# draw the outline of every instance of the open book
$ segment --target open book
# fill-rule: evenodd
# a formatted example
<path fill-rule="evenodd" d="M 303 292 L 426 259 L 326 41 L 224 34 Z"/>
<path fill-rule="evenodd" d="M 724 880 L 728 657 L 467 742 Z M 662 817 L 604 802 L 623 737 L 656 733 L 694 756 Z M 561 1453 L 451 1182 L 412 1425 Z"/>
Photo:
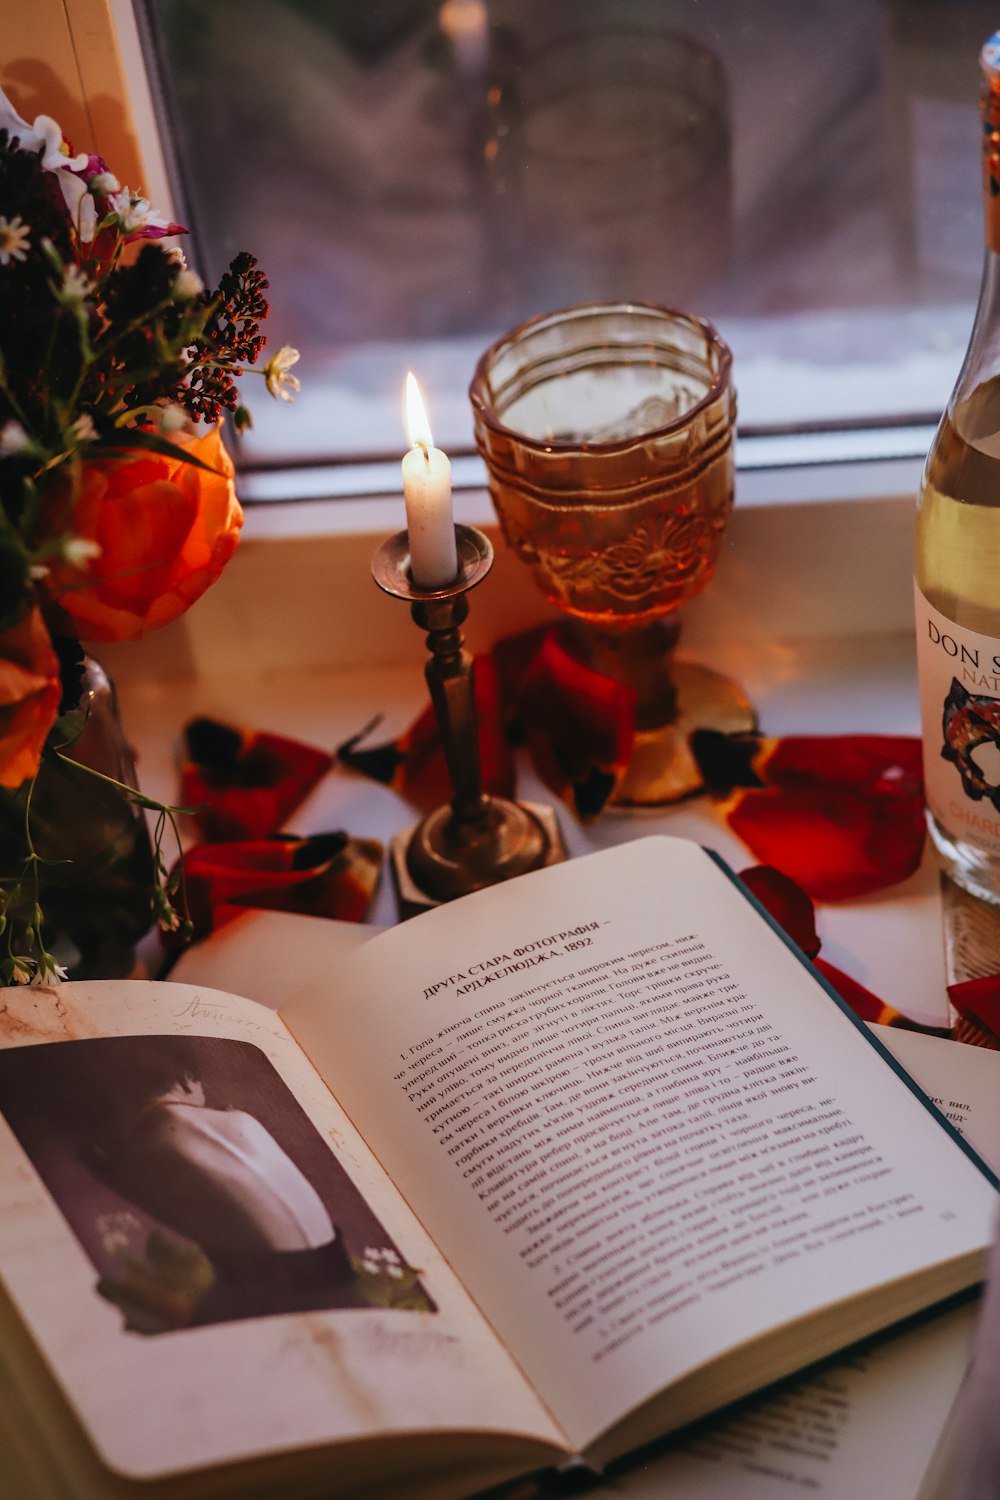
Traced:
<path fill-rule="evenodd" d="M 649 837 L 517 879 L 379 934 L 276 1014 L 232 995 L 169 983 L 111 982 L 2 992 L 0 1026 L 0 1448 L 24 1496 L 322 1495 L 381 1487 L 388 1493 L 455 1495 L 580 1454 L 598 1466 L 977 1283 L 993 1233 L 997 1181 L 881 1045 L 838 1001 L 714 857 L 687 841 Z"/>

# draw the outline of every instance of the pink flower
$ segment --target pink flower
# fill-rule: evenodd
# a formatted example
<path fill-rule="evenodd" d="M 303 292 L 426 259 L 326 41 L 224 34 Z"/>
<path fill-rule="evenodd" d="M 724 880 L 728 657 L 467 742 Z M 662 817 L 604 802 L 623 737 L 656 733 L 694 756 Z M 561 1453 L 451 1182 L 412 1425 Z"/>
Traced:
<path fill-rule="evenodd" d="M 58 123 L 47 115 L 38 115 L 31 126 L 19 116 L 4 91 L 0 88 L 0 129 L 6 129 L 11 139 L 17 138 L 22 150 L 36 153 L 42 149 L 41 164 L 45 170 L 54 172 L 69 216 L 82 243 L 89 244 L 94 240 L 97 224 L 106 211 L 118 214 L 124 242 L 187 232 L 184 226 L 171 222 L 151 208 L 147 200 L 128 189 L 122 189 L 101 156 L 85 153 L 72 155 Z M 95 198 L 103 200 L 103 212 L 100 203 L 95 203 Z"/>
<path fill-rule="evenodd" d="M 72 157 L 59 125 L 48 115 L 38 115 L 31 126 L 19 116 L 5 93 L 0 88 L 0 129 L 6 129 L 11 139 L 17 138 L 21 149 L 35 154 L 42 150 L 41 165 L 46 170 L 55 172 L 69 215 L 76 224 L 80 198 L 86 191 L 86 183 L 77 174 L 86 169 L 89 159 L 86 152 Z"/>

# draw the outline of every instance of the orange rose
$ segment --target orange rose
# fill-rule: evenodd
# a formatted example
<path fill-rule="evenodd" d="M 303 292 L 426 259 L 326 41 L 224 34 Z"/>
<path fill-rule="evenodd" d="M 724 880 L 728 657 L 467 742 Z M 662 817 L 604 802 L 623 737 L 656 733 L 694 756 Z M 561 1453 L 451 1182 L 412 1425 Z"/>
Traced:
<path fill-rule="evenodd" d="M 17 788 L 37 770 L 42 747 L 57 715 L 61 694 L 59 665 L 39 608 L 34 608 L 14 626 L 0 633 L 0 787 Z"/>
<path fill-rule="evenodd" d="M 210 472 L 187 462 L 144 450 L 127 457 L 87 460 L 82 466 L 79 492 L 71 510 L 57 506 L 50 519 L 75 537 L 98 544 L 101 554 L 82 570 L 61 562 L 53 566 L 44 588 L 56 608 L 53 616 L 57 628 L 93 641 L 108 642 L 131 639 L 176 619 L 216 580 L 235 549 L 243 517 L 233 483 L 234 469 L 217 427 L 197 438 L 181 435 L 172 442 L 217 472 Z"/>

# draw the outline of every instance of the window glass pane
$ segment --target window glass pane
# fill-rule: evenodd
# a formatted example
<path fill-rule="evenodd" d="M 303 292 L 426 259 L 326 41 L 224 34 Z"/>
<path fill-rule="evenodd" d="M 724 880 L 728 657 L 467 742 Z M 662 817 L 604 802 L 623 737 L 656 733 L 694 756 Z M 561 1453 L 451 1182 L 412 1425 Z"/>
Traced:
<path fill-rule="evenodd" d="M 457 454 L 472 447 L 466 390 L 477 356 L 493 338 L 532 314 L 595 298 L 628 298 L 683 307 L 711 318 L 733 346 L 743 431 L 934 418 L 948 396 L 971 323 L 982 248 L 977 52 L 996 23 L 995 7 L 977 0 L 528 0 L 146 0 L 145 13 L 158 57 L 181 185 L 203 269 L 216 275 L 238 249 L 253 249 L 271 278 L 271 339 L 301 348 L 304 393 L 290 410 L 254 400 L 256 427 L 243 452 L 252 460 L 362 458 L 400 453 L 402 377 L 413 366 L 427 391 L 436 440 Z"/>

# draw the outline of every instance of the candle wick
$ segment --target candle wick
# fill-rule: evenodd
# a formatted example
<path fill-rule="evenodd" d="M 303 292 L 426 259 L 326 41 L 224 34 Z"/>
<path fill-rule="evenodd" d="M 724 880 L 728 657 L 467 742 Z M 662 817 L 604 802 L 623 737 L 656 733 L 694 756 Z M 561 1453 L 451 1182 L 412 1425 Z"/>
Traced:
<path fill-rule="evenodd" d="M 420 439 L 417 439 L 415 445 L 419 449 L 423 456 L 425 464 L 429 465 L 429 451 L 428 444 L 424 441 Z"/>

